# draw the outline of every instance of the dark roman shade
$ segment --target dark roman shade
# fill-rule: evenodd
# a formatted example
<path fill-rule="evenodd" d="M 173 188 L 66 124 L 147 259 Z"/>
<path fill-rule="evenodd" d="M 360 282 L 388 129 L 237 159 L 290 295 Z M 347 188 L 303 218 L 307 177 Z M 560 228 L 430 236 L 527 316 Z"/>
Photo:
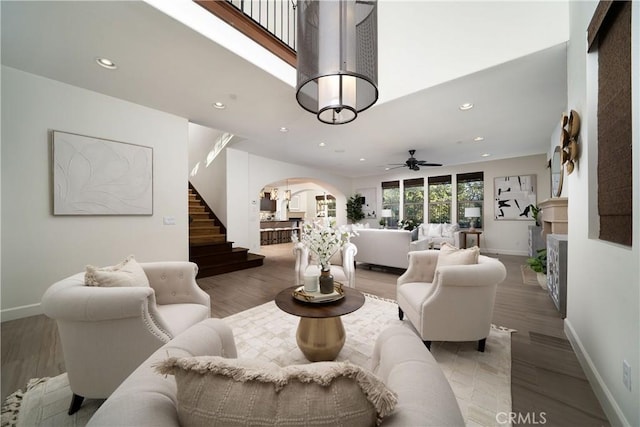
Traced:
<path fill-rule="evenodd" d="M 400 187 L 399 182 L 400 181 L 389 181 L 385 182 L 382 182 L 382 189 L 400 188 L 398 187 Z"/>
<path fill-rule="evenodd" d="M 416 178 L 414 179 L 407 179 L 403 181 L 404 187 L 404 188 L 413 187 L 423 187 L 424 185 L 424 178 Z"/>
<path fill-rule="evenodd" d="M 429 185 L 438 184 L 451 184 L 452 180 L 450 175 L 446 175 L 444 176 L 434 176 L 428 177 L 428 181 Z"/>
<path fill-rule="evenodd" d="M 630 246 L 632 242 L 632 102 L 631 95 L 631 1 L 601 1 L 597 7 L 588 29 L 588 52 L 598 54 L 598 108 L 597 112 L 598 132 L 598 208 L 600 219 L 600 239 Z"/>

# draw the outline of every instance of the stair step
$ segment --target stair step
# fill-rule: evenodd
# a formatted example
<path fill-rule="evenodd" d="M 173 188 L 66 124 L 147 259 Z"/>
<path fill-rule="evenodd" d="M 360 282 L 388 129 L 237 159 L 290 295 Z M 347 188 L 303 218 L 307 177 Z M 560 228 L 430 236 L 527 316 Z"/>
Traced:
<path fill-rule="evenodd" d="M 207 212 L 189 212 L 189 214 L 193 219 L 194 221 L 199 220 L 208 220 L 212 221 L 211 217 L 210 219 L 209 217 L 209 213 Z"/>
<path fill-rule="evenodd" d="M 220 234 L 204 234 L 206 235 L 189 236 L 189 243 L 193 245 L 213 243 L 218 243 L 225 242 L 226 235 Z"/>
<path fill-rule="evenodd" d="M 264 256 L 255 254 L 247 253 L 245 260 L 241 261 L 230 262 L 213 266 L 199 265 L 199 270 L 197 278 L 202 278 L 244 269 L 258 267 L 263 265 Z"/>
<path fill-rule="evenodd" d="M 189 249 L 190 258 L 192 258 L 214 254 L 217 254 L 225 252 L 231 252 L 233 249 L 232 242 L 219 242 L 217 243 L 206 244 L 196 245 L 191 245 Z"/>
<path fill-rule="evenodd" d="M 190 261 L 195 262 L 201 268 L 207 268 L 237 262 L 242 262 L 247 260 L 248 249 L 244 248 L 233 248 L 233 250 L 229 252 L 224 252 L 195 256 L 194 255 L 190 256 Z"/>
<path fill-rule="evenodd" d="M 215 226 L 211 224 L 210 225 L 198 226 L 199 225 L 194 226 L 193 222 L 189 228 L 189 236 L 212 235 L 221 235 L 219 226 Z"/>
<path fill-rule="evenodd" d="M 203 212 L 207 212 L 205 207 L 201 205 L 189 205 L 189 212 L 199 213 Z"/>

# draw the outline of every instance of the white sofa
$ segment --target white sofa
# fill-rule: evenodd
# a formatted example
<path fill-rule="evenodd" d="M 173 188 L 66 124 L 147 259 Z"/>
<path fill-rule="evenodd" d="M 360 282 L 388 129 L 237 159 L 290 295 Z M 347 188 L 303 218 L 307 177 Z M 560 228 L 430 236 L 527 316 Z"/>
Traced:
<path fill-rule="evenodd" d="M 174 377 L 161 375 L 154 371 L 154 364 L 170 357 L 213 355 L 236 358 L 236 348 L 231 329 L 221 319 L 209 319 L 193 326 L 156 351 L 133 372 L 103 404 L 88 423 L 88 427 L 134 426 L 139 427 L 180 426 L 176 406 L 176 383 Z M 372 358 L 372 370 L 390 388 L 398 394 L 398 402 L 393 413 L 383 419 L 382 426 L 463 426 L 464 422 L 454 394 L 440 367 L 414 332 L 403 326 L 397 325 L 384 330 L 376 341 Z"/>
<path fill-rule="evenodd" d="M 458 224 L 450 224 L 446 223 L 442 224 L 430 223 L 423 223 L 418 226 L 418 238 L 412 244 L 412 250 L 423 250 L 427 249 L 440 248 L 443 243 L 448 243 L 456 247 L 460 248 L 460 228 Z"/>
<path fill-rule="evenodd" d="M 368 229 L 365 228 L 357 230 L 357 235 L 351 237 L 351 242 L 357 246 L 358 251 L 355 257 L 355 262 L 406 269 L 408 266 L 408 252 L 411 250 L 412 234 L 409 230 L 385 229 Z"/>

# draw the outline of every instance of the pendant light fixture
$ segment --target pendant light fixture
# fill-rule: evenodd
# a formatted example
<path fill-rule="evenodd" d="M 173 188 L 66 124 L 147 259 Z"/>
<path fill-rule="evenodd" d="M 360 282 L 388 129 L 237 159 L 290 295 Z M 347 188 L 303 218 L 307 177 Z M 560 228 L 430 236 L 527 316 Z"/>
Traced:
<path fill-rule="evenodd" d="M 286 181 L 287 188 L 285 192 L 284 193 L 283 200 L 288 201 L 292 200 L 291 199 L 291 190 L 289 189 L 288 178 Z"/>
<path fill-rule="evenodd" d="M 378 100 L 377 77 L 377 0 L 300 0 L 298 4 L 298 17 L 297 76 L 296 99 L 301 106 L 308 111 L 316 114 L 321 122 L 329 124 L 342 124 L 351 122 L 356 118 L 358 113 L 372 106 Z"/>

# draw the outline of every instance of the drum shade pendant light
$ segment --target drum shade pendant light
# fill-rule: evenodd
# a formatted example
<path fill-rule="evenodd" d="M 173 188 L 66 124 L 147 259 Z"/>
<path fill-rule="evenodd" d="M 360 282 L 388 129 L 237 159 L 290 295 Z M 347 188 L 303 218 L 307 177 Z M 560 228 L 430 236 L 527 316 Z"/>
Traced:
<path fill-rule="evenodd" d="M 297 19 L 298 29 L 297 66 L 297 84 L 296 97 L 299 104 L 308 111 L 316 114 L 320 121 L 329 124 L 342 124 L 351 122 L 356 118 L 358 113 L 372 106 L 378 99 L 377 79 L 377 0 L 303 0 L 298 2 Z"/>

